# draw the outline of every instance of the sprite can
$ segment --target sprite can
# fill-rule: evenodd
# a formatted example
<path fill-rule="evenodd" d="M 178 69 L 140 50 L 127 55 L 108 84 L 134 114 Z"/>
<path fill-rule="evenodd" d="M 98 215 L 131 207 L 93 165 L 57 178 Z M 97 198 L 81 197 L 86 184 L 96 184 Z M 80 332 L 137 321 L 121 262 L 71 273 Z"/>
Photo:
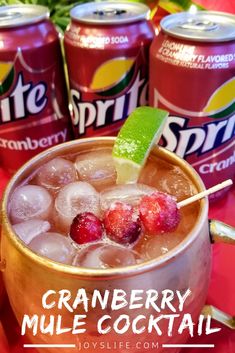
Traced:
<path fill-rule="evenodd" d="M 138 3 L 122 2 L 108 2 L 104 1 L 79 5 L 71 10 L 71 22 L 65 34 L 64 43 L 69 76 L 72 111 L 72 120 L 74 131 L 76 137 L 87 137 L 101 135 L 115 135 L 126 117 L 138 106 L 147 104 L 149 59 L 149 48 L 154 35 L 153 27 L 149 19 L 150 11 L 146 5 Z"/>
<path fill-rule="evenodd" d="M 198 171 L 207 188 L 229 178 L 234 178 L 235 172 L 235 44 L 235 17 L 231 15 L 217 12 L 201 11 L 194 13 L 185 12 L 167 16 L 161 22 L 161 32 L 154 40 L 150 50 L 150 105 L 167 109 L 171 114 L 164 130 L 161 143 L 168 149 L 175 152 L 180 156 L 184 158 Z M 223 195 L 227 189 L 213 195 L 213 199 L 217 199 Z"/>

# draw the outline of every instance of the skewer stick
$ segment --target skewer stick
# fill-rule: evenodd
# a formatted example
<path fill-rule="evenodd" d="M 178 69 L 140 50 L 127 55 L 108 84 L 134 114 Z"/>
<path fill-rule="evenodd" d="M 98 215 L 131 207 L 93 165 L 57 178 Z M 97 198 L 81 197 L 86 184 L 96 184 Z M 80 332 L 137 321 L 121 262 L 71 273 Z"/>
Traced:
<path fill-rule="evenodd" d="M 190 197 L 177 203 L 178 208 L 184 207 L 185 206 L 196 201 L 201 199 L 202 198 L 220 190 L 233 184 L 233 181 L 230 179 L 227 180 L 210 188 L 197 194 Z"/>

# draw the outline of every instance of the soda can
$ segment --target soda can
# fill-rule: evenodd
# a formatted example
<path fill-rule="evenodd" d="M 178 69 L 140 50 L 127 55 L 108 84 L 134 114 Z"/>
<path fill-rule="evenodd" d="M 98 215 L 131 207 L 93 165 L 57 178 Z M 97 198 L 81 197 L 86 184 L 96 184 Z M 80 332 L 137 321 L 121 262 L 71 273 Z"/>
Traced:
<path fill-rule="evenodd" d="M 69 140 L 71 132 L 67 96 L 59 34 L 49 19 L 49 12 L 46 7 L 33 5 L 0 6 L 0 129 L 0 164 L 8 171 L 13 172 L 26 161 L 34 155 L 51 146 Z"/>
<path fill-rule="evenodd" d="M 205 11 L 193 13 L 181 13 L 167 16 L 161 22 L 161 33 L 154 40 L 150 50 L 150 105 L 167 109 L 171 113 L 162 137 L 161 144 L 185 159 L 198 171 L 207 188 L 229 178 L 234 178 L 235 172 L 235 67 L 235 17 L 224 13 Z M 211 200 L 220 198 L 227 190 L 215 193 Z"/>
<path fill-rule="evenodd" d="M 65 51 L 70 83 L 71 103 L 73 109 L 72 120 L 74 131 L 76 137 L 87 137 L 101 135 L 115 135 L 126 117 L 138 106 L 147 104 L 149 59 L 149 48 L 154 35 L 153 27 L 149 19 L 150 11 L 146 5 L 128 2 L 109 2 L 103 1 L 78 5 L 71 10 L 71 23 L 65 33 L 64 39 Z"/>

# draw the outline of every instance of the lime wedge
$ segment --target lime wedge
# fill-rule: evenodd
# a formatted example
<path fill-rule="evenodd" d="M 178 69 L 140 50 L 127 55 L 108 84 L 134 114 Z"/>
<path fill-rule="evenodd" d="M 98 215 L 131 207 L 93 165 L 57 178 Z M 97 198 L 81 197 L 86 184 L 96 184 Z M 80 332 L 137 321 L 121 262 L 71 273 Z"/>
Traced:
<path fill-rule="evenodd" d="M 137 182 L 141 170 L 150 152 L 152 146 L 159 141 L 168 113 L 166 111 L 150 107 L 140 107 L 135 109 L 127 119 L 119 132 L 114 145 L 112 153 L 117 173 L 117 184 L 133 183 Z"/>

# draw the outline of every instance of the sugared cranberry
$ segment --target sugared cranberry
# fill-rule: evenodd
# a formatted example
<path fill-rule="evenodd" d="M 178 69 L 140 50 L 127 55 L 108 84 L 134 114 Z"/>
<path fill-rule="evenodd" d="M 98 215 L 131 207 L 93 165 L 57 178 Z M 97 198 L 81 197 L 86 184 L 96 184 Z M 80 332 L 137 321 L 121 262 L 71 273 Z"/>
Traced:
<path fill-rule="evenodd" d="M 180 216 L 176 201 L 169 195 L 162 192 L 154 192 L 153 194 L 142 197 L 139 207 L 140 214 L 140 218 L 145 228 L 146 232 L 152 235 L 174 231 L 178 225 L 180 220 Z"/>
<path fill-rule="evenodd" d="M 85 212 L 79 214 L 74 218 L 70 228 L 70 236 L 76 243 L 80 244 L 84 244 L 95 241 L 100 240 L 102 236 L 103 232 L 103 228 L 102 223 L 93 213 L 89 212 Z"/>
<path fill-rule="evenodd" d="M 112 240 L 118 243 L 123 244 L 130 244 L 134 242 L 138 238 L 141 233 L 141 225 L 139 217 L 134 209 L 131 205 L 120 202 L 116 202 L 111 205 L 108 211 L 106 211 L 104 219 L 104 225 L 106 232 L 107 236 Z"/>

